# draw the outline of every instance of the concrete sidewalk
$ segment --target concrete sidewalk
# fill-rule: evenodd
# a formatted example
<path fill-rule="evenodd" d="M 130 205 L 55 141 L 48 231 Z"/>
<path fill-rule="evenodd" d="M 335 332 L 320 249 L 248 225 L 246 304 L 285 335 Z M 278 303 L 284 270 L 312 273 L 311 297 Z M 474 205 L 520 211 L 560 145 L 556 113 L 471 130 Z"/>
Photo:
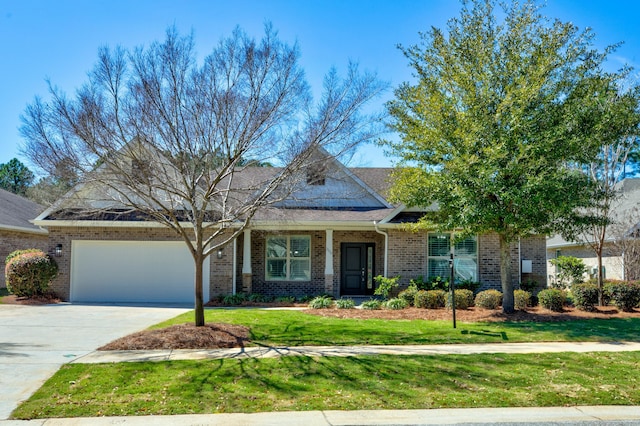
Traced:
<path fill-rule="evenodd" d="M 319 411 L 297 412 L 278 412 L 243 414 L 179 415 L 173 416 L 105 417 L 64 419 L 48 419 L 25 421 L 0 421 L 0 426 L 110 426 L 114 425 L 137 426 L 155 425 L 159 426 L 216 425 L 232 426 L 236 425 L 287 426 L 390 425 L 490 425 L 500 424 L 505 425 L 515 424 L 556 425 L 560 423 L 564 425 L 634 425 L 640 423 L 640 407 L 630 406 L 583 406 L 581 407 L 550 407 L 454 409 L 408 410 Z"/>
<path fill-rule="evenodd" d="M 640 351 L 640 342 L 533 342 L 528 343 L 468 344 L 430 345 L 409 345 L 333 346 L 266 347 L 262 346 L 239 348 L 203 350 L 99 351 L 95 351 L 75 359 L 70 363 L 101 363 L 124 362 L 163 361 L 208 359 L 238 358 L 269 358 L 285 356 L 309 356 L 313 357 L 332 356 L 346 357 L 350 356 L 386 354 L 391 355 L 433 355 L 456 354 L 509 353 L 511 354 L 572 352 L 615 352 Z"/>

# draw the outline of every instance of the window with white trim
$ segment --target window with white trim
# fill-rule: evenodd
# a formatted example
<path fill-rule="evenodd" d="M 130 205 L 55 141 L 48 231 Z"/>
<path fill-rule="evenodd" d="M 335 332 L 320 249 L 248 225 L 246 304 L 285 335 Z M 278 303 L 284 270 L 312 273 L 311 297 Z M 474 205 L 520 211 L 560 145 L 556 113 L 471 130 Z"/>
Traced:
<path fill-rule="evenodd" d="M 428 254 L 427 277 L 434 277 L 439 276 L 444 278 L 450 276 L 450 271 L 449 262 L 453 235 L 449 233 L 430 233 L 428 236 Z M 455 281 L 457 282 L 465 280 L 478 281 L 478 261 L 477 263 L 478 251 L 477 238 L 474 236 L 458 241 L 454 243 L 454 265 Z"/>
<path fill-rule="evenodd" d="M 294 235 L 290 236 L 279 236 L 267 237 L 266 244 L 266 280 L 271 281 L 308 281 L 311 279 L 310 236 L 301 236 Z"/>

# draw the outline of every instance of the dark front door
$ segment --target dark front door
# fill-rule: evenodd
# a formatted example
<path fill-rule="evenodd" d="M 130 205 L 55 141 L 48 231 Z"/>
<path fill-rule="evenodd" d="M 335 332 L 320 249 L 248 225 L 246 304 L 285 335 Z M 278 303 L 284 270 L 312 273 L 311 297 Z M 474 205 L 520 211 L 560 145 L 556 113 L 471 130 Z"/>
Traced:
<path fill-rule="evenodd" d="M 375 267 L 374 262 L 374 243 L 341 243 L 341 295 L 372 295 L 374 291 L 374 282 L 373 280 Z"/>

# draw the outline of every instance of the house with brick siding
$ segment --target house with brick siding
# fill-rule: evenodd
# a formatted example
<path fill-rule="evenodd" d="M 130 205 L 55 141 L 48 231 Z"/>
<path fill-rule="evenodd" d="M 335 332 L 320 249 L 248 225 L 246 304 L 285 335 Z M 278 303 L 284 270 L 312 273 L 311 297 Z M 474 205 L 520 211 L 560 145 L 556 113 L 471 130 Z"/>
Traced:
<path fill-rule="evenodd" d="M 204 299 L 243 292 L 277 296 L 285 295 L 302 296 L 328 293 L 336 297 L 374 295 L 376 275 L 401 276 L 401 286 L 407 286 L 411 278 L 447 275 L 449 256 L 453 245 L 457 277 L 481 282 L 483 288 L 500 288 L 499 243 L 497 234 L 479 235 L 455 243 L 452 233 L 412 232 L 406 224 L 415 221 L 425 212 L 390 203 L 387 197 L 391 182 L 391 168 L 348 168 L 332 157 L 327 157 L 322 166 L 309 169 L 301 187 L 282 201 L 259 210 L 247 227 L 235 239 L 209 258 L 203 271 L 205 279 Z M 57 258 L 60 271 L 52 286 L 62 299 L 78 302 L 193 302 L 194 266 L 185 243 L 172 231 L 158 223 L 130 214 L 73 215 L 73 197 L 66 197 L 39 216 L 34 222 L 48 230 L 51 244 L 62 248 L 62 256 Z M 512 259 L 515 282 L 531 279 L 543 282 L 546 276 L 545 240 L 544 236 L 534 236 L 512 244 Z M 278 168 L 248 167 L 242 171 L 246 179 L 277 172 Z"/>
<path fill-rule="evenodd" d="M 4 273 L 5 269 L 5 260 L 8 254 L 16 250 L 35 248 L 41 249 L 44 251 L 51 251 L 48 241 L 48 231 L 29 222 L 44 210 L 44 207 L 30 200 L 2 189 L 0 189 L 0 287 L 4 288 L 6 286 Z"/>

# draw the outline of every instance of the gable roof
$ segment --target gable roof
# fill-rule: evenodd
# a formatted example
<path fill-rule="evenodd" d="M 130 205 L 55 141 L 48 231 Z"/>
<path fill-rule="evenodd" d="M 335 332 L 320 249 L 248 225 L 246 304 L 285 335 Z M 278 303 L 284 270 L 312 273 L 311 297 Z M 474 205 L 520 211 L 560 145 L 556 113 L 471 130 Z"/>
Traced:
<path fill-rule="evenodd" d="M 48 232 L 29 222 L 45 209 L 44 207 L 30 200 L 0 188 L 0 229 L 12 230 L 17 231 L 35 233 L 46 233 Z"/>
<path fill-rule="evenodd" d="M 254 226 L 281 226 L 284 222 L 293 226 L 337 226 L 343 225 L 372 226 L 376 223 L 391 225 L 413 220 L 416 215 L 395 222 L 391 221 L 397 214 L 404 211 L 405 207 L 401 205 L 392 205 L 387 199 L 392 184 L 391 177 L 393 168 L 371 168 L 363 167 L 349 168 L 320 147 L 312 157 L 310 166 L 300 171 L 301 176 L 294 177 L 290 195 L 271 205 L 263 207 L 253 217 Z M 61 226 L 77 226 L 79 220 L 86 224 L 93 221 L 96 226 L 122 226 L 127 223 L 131 226 L 141 226 L 149 223 L 149 217 L 139 214 L 131 214 L 129 209 L 113 206 L 97 215 L 81 208 L 79 202 L 84 199 L 91 205 L 99 206 L 86 189 L 81 184 L 35 219 L 35 223 L 46 227 L 54 221 Z M 232 180 L 223 185 L 249 195 L 248 188 L 258 188 L 265 185 L 284 169 L 277 167 L 248 166 L 236 171 Z M 321 183 L 313 182 L 318 170 L 322 176 Z"/>
<path fill-rule="evenodd" d="M 630 230 L 640 225 L 640 178 L 626 178 L 617 184 L 620 191 L 620 197 L 612 203 L 612 218 L 614 222 L 618 222 L 622 224 L 628 223 Z M 571 246 L 578 246 L 588 244 L 590 240 L 582 238 L 576 241 L 567 241 L 559 235 L 552 235 L 547 240 L 547 248 L 554 249 Z M 605 242 L 611 242 L 615 240 L 611 230 L 608 229 Z"/>

